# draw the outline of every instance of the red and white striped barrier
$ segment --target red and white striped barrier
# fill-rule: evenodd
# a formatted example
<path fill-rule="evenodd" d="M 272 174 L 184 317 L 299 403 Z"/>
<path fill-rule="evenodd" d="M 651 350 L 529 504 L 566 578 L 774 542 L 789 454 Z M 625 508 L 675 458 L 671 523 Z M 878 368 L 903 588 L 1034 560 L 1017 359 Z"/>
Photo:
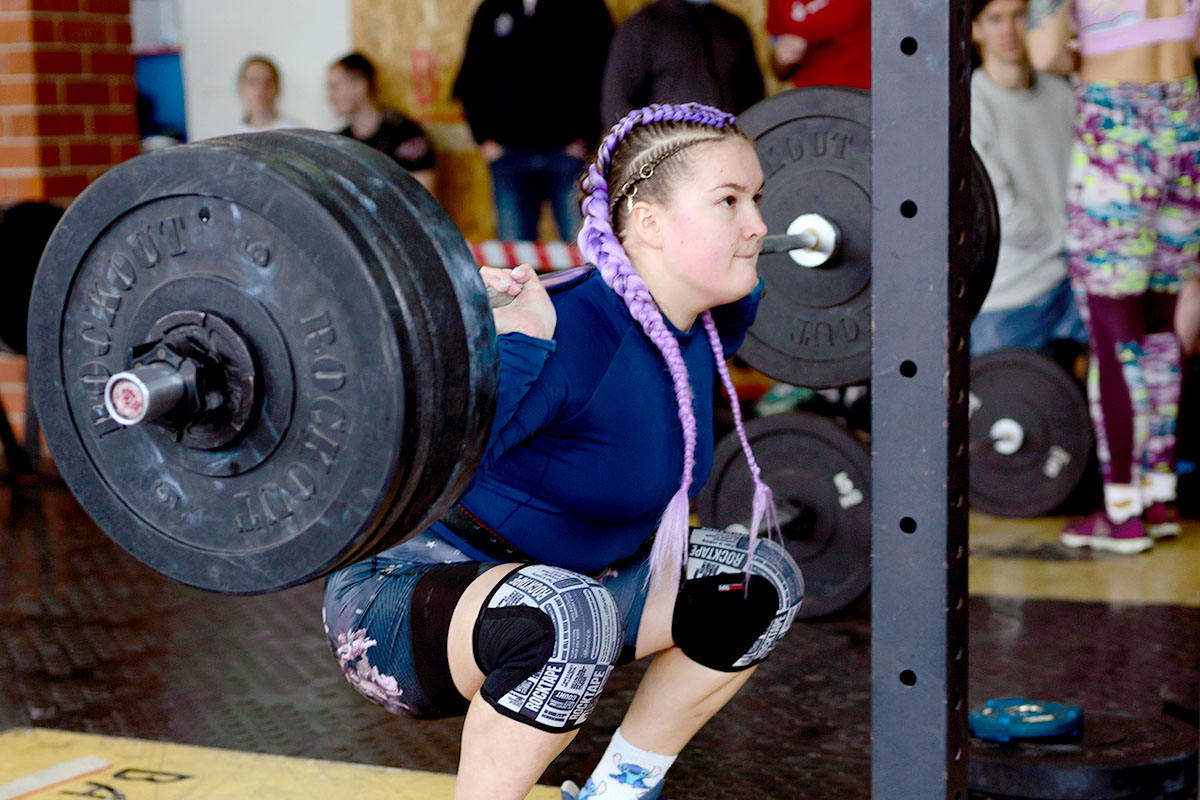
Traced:
<path fill-rule="evenodd" d="M 489 240 L 470 244 L 474 256 L 478 264 L 496 267 L 511 268 L 523 264 L 528 264 L 539 271 L 567 269 L 580 266 L 587 263 L 575 242 L 546 242 Z"/>

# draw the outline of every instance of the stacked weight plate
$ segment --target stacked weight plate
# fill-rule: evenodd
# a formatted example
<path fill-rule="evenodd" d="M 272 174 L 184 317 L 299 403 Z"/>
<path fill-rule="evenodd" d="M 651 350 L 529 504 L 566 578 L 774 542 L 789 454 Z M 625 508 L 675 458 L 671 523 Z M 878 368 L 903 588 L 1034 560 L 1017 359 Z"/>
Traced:
<path fill-rule="evenodd" d="M 49 446 L 64 477 L 90 515 L 123 547 L 160 572 L 192 586 L 233 594 L 274 591 L 312 579 L 422 529 L 461 492 L 486 443 L 496 385 L 494 328 L 471 252 L 435 201 L 405 173 L 372 149 L 333 134 L 283 132 L 221 139 L 173 148 L 128 162 L 106 173 L 75 201 L 54 233 L 35 282 L 30 310 L 29 376 Z M 243 339 L 254 360 L 255 393 L 250 421 L 233 442 L 213 449 L 188 445 L 188 430 L 148 424 L 122 429 L 106 414 L 102 394 L 109 375 L 128 368 L 168 315 L 215 316 Z"/>
<path fill-rule="evenodd" d="M 867 91 L 837 87 L 814 87 L 785 91 L 757 104 L 739 116 L 738 124 L 752 139 L 764 170 L 765 184 L 760 208 L 769 231 L 776 234 L 790 230 L 807 215 L 818 214 L 832 222 L 841 234 L 839 250 L 820 267 L 803 267 L 787 251 L 761 255 L 758 263 L 766 287 L 757 318 L 738 354 L 762 373 L 786 383 L 813 388 L 832 388 L 867 383 L 870 375 L 871 337 L 871 176 L 872 154 L 870 95 Z M 969 294 L 972 315 L 978 312 L 991 285 L 999 249 L 999 221 L 993 186 L 979 157 L 972 150 L 972 160 L 957 178 L 971 187 L 973 223 L 970 233 L 973 253 L 970 274 L 956 281 L 956 291 Z"/>

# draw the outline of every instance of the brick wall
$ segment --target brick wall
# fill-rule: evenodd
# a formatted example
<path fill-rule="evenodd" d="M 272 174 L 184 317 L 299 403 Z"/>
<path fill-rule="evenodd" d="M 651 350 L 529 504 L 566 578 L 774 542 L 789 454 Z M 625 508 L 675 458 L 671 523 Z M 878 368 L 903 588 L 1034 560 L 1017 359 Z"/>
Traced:
<path fill-rule="evenodd" d="M 134 60 L 131 53 L 130 0 L 0 0 L 0 205 L 26 200 L 48 201 L 65 206 L 105 169 L 138 153 Z M 0 355 L 0 397 L 19 438 L 24 422 L 24 358 Z"/>

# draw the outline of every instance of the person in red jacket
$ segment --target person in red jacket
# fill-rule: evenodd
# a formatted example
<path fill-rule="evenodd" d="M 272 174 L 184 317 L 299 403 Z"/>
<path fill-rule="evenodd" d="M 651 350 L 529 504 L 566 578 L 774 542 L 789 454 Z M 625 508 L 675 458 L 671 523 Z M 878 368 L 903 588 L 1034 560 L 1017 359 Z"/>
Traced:
<path fill-rule="evenodd" d="M 870 0 L 768 0 L 767 30 L 772 36 L 772 62 L 777 76 L 798 86 L 829 85 L 870 89 Z"/>

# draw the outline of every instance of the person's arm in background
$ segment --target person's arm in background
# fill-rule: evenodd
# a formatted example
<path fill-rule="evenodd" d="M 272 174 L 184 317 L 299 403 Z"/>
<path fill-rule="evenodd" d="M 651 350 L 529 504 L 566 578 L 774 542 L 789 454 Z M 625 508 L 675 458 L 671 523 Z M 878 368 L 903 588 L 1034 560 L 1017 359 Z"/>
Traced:
<path fill-rule="evenodd" d="M 492 138 L 494 134 L 486 81 L 490 53 L 491 29 L 495 21 L 480 8 L 476 12 L 472 20 L 462 61 L 452 91 L 453 96 L 460 100 L 469 127 L 474 138 L 480 145 L 483 156 L 488 163 L 495 160 L 502 152 L 501 146 Z"/>
<path fill-rule="evenodd" d="M 415 178 L 430 194 L 434 193 L 436 156 L 432 143 L 422 128 L 417 123 L 402 117 L 397 123 L 394 119 L 388 124 L 396 126 L 396 139 L 391 156 Z"/>
<path fill-rule="evenodd" d="M 835 39 L 849 31 L 862 27 L 865 21 L 869 30 L 870 0 L 809 0 L 805 2 L 792 2 L 788 0 L 771 0 L 768 10 L 767 30 L 774 36 L 772 64 L 777 76 L 784 79 L 798 68 L 809 48 Z"/>
<path fill-rule="evenodd" d="M 1035 69 L 1068 76 L 1077 66 L 1077 55 L 1067 46 L 1073 37 L 1070 17 L 1072 0 L 1030 0 L 1028 9 L 1027 48 L 1030 60 Z"/>
<path fill-rule="evenodd" d="M 1004 241 L 1022 249 L 1033 250 L 1044 249 L 1052 245 L 1054 231 L 1047 223 L 1043 214 L 1025 199 L 1017 194 L 1009 167 L 1001 157 L 998 145 L 999 138 L 1003 135 L 986 105 L 973 98 L 971 113 L 971 142 L 983 162 L 994 189 L 1001 226 L 1001 236 Z"/>

